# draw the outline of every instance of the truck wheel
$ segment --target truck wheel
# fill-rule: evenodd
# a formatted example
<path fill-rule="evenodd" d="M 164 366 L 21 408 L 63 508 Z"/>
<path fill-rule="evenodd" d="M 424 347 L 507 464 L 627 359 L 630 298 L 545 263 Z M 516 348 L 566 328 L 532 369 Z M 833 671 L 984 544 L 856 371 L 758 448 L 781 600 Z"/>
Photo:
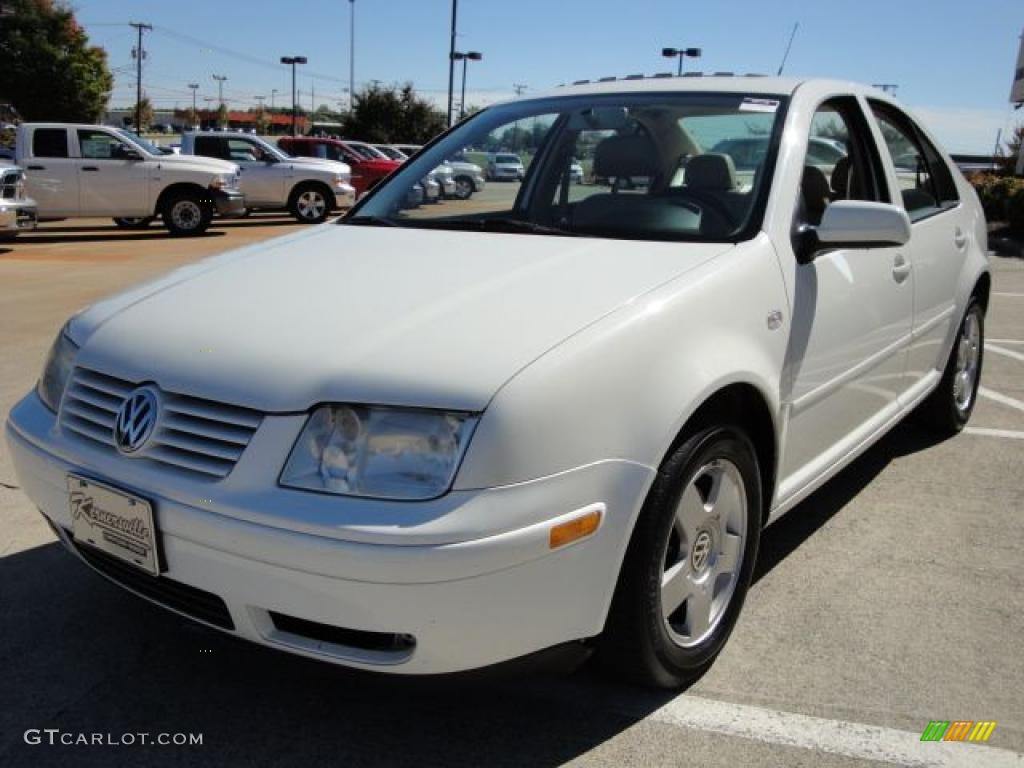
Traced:
<path fill-rule="evenodd" d="M 460 200 L 466 200 L 470 198 L 475 191 L 475 187 L 471 178 L 467 176 L 459 176 L 454 179 L 455 186 L 454 197 Z"/>
<path fill-rule="evenodd" d="M 148 228 L 154 217 L 114 217 L 113 221 L 118 228 L 136 230 Z"/>
<path fill-rule="evenodd" d="M 209 202 L 203 200 L 199 194 L 194 192 L 184 191 L 170 196 L 163 207 L 162 214 L 162 220 L 172 236 L 189 236 L 201 234 L 209 227 L 213 214 L 212 208 Z"/>
<path fill-rule="evenodd" d="M 738 428 L 726 423 L 700 429 L 678 446 L 660 468 L 637 523 L 627 551 L 597 656 L 610 671 L 631 681 L 666 688 L 677 688 L 699 677 L 717 657 L 737 621 L 752 576 L 760 535 L 763 502 L 758 462 L 751 440 Z"/>
<path fill-rule="evenodd" d="M 312 183 L 305 183 L 299 185 L 292 193 L 289 209 L 292 214 L 300 223 L 319 224 L 325 220 L 335 205 L 334 197 L 323 185 Z"/>

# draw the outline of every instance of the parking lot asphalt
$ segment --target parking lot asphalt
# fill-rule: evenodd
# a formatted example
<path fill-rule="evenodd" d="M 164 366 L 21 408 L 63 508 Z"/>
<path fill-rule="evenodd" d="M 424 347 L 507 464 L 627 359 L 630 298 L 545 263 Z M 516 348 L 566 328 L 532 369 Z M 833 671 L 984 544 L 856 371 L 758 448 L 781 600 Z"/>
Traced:
<path fill-rule="evenodd" d="M 711 766 L 1024 765 L 1024 474 L 1024 260 L 995 257 L 981 397 L 968 431 L 941 443 L 912 423 L 902 424 L 840 475 L 765 532 L 756 577 L 738 626 L 714 668 L 686 692 L 669 694 L 621 686 L 585 667 L 574 673 L 546 669 L 447 679 L 396 679 L 353 673 L 244 644 L 196 626 L 125 594 L 65 554 L 18 486 L 4 444 L 0 440 L 0 765 L 219 765 L 504 765 Z M 256 216 L 246 220 L 216 223 L 207 237 L 171 240 L 160 230 L 127 233 L 102 220 L 44 224 L 38 232 L 0 248 L 0 417 L 34 384 L 50 341 L 68 315 L 99 297 L 212 253 L 295 229 L 287 217 Z M 49 728 L 72 734 L 201 733 L 202 746 L 57 746 L 25 744 L 24 731 Z M 996 720 L 988 745 L 919 742 L 931 720 Z"/>

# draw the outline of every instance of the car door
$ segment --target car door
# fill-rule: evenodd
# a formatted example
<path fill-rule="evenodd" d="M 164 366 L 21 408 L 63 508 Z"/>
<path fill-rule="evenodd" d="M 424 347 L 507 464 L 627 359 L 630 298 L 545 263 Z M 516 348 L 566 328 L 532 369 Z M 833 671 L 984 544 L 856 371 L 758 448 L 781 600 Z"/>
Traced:
<path fill-rule="evenodd" d="M 227 147 L 228 159 L 239 165 L 240 171 L 241 188 L 248 204 L 255 206 L 279 207 L 285 204 L 285 181 L 290 174 L 287 161 L 279 162 L 277 157 L 269 153 L 255 141 L 234 137 L 224 139 Z"/>
<path fill-rule="evenodd" d="M 81 128 L 74 131 L 80 162 L 78 166 L 81 214 L 86 215 L 127 217 L 152 215 L 153 201 L 151 197 L 149 181 L 152 165 L 145 158 L 129 157 L 127 153 L 136 150 L 115 133 L 100 128 Z"/>
<path fill-rule="evenodd" d="M 897 201 L 905 207 L 912 223 L 911 249 L 914 273 L 914 303 L 913 336 L 908 355 L 908 374 L 917 386 L 924 390 L 941 369 L 945 361 L 945 345 L 954 325 L 959 323 L 955 303 L 959 278 L 964 265 L 971 228 L 968 210 L 960 202 L 952 170 L 919 126 L 906 114 L 891 104 L 877 100 L 868 101 L 881 142 L 891 186 L 898 190 Z"/>
<path fill-rule="evenodd" d="M 913 313 L 913 276 L 906 247 L 839 248 L 802 256 L 798 237 L 784 238 L 783 262 L 790 270 L 792 320 L 783 380 L 786 421 L 781 467 L 780 500 L 808 485 L 900 412 L 899 397 L 905 387 L 905 366 Z M 848 96 L 824 100 L 812 114 L 807 139 L 828 138 L 845 152 L 832 167 L 818 165 L 805 144 L 797 189 L 786 192 L 797 197 L 792 231 L 817 225 L 831 201 L 842 199 L 890 202 L 891 196 L 879 153 L 864 113 L 856 97 Z"/>
<path fill-rule="evenodd" d="M 79 212 L 79 187 L 78 160 L 72 157 L 69 130 L 63 127 L 44 128 L 40 127 L 32 130 L 29 138 L 31 145 L 23 150 L 26 155 L 23 159 L 26 173 L 26 191 L 36 201 L 40 216 L 77 216 Z"/>

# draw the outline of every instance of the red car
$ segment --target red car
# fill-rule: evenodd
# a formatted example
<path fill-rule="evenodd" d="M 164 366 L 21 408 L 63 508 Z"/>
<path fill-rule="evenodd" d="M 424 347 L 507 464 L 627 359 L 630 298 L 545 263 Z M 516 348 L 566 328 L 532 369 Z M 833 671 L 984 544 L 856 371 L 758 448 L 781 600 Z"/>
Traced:
<path fill-rule="evenodd" d="M 320 137 L 282 137 L 277 142 L 279 147 L 288 154 L 299 157 L 310 157 L 341 161 L 347 163 L 351 168 L 351 183 L 355 189 L 357 196 L 361 195 L 402 164 L 398 161 L 381 158 L 364 151 L 359 146 L 351 146 L 342 140 Z"/>

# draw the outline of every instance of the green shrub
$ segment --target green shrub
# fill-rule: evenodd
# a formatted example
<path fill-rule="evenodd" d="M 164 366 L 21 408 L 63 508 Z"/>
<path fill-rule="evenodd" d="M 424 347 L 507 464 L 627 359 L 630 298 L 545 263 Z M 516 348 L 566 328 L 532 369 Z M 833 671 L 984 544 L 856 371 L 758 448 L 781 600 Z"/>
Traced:
<path fill-rule="evenodd" d="M 992 174 L 973 174 L 968 180 L 975 187 L 988 221 L 1005 221 L 1015 230 L 1024 231 L 1024 179 Z"/>

